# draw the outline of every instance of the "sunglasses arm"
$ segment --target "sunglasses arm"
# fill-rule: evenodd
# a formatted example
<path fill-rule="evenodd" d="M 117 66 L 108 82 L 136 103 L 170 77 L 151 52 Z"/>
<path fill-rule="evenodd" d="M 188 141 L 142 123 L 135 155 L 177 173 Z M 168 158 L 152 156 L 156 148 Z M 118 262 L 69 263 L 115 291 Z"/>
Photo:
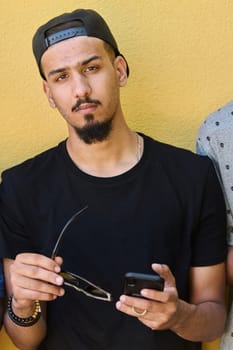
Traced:
<path fill-rule="evenodd" d="M 84 211 L 89 207 L 87 206 L 86 206 L 84 207 L 73 215 L 67 222 L 63 228 L 57 240 L 52 252 L 51 257 L 54 260 L 57 255 L 58 249 L 59 251 L 60 243 L 64 233 L 70 224 Z"/>

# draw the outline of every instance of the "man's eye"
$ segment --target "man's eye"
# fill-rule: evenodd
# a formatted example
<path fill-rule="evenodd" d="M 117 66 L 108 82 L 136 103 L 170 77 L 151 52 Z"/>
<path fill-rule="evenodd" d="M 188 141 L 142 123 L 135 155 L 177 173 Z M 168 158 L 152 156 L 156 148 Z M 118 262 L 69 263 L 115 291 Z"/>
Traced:
<path fill-rule="evenodd" d="M 67 78 L 68 76 L 68 75 L 64 73 L 60 75 L 56 78 L 56 81 L 61 81 Z"/>
<path fill-rule="evenodd" d="M 85 72 L 91 72 L 96 70 L 99 68 L 96 66 L 87 66 L 89 67 L 85 68 Z"/>

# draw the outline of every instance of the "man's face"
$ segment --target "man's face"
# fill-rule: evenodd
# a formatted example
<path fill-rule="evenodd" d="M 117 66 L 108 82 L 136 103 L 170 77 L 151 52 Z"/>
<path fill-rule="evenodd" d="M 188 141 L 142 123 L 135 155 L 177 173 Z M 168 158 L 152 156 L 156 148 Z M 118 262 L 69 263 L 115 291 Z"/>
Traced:
<path fill-rule="evenodd" d="M 127 79 L 125 69 L 125 61 L 120 57 L 115 58 L 108 54 L 101 39 L 83 36 L 65 40 L 52 46 L 44 53 L 41 63 L 47 81 L 44 82 L 44 88 L 51 106 L 57 107 L 60 112 L 67 122 L 70 130 L 75 130 L 79 137 L 87 143 L 101 141 L 107 137 L 111 129 L 114 120 L 120 110 L 119 91 L 119 87 L 125 85 Z"/>

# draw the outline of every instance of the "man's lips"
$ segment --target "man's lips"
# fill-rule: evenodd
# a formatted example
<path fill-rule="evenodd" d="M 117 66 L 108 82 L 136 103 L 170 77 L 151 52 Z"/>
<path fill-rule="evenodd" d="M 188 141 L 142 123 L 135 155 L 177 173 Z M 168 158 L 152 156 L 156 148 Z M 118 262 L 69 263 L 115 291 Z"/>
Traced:
<path fill-rule="evenodd" d="M 98 107 L 97 106 L 101 104 L 100 101 L 96 100 L 92 100 L 88 98 L 86 100 L 82 99 L 78 100 L 72 108 L 72 112 L 76 112 L 81 110 L 84 111 L 90 110 L 94 110 Z"/>
<path fill-rule="evenodd" d="M 82 111 L 86 112 L 95 110 L 97 107 L 97 105 L 93 103 L 84 103 L 82 104 L 78 107 L 74 109 L 75 112 Z"/>

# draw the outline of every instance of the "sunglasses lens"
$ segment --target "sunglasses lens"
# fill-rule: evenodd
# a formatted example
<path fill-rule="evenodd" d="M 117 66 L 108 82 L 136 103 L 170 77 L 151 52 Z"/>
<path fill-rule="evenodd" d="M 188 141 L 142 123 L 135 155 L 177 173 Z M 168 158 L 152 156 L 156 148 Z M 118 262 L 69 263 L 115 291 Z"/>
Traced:
<path fill-rule="evenodd" d="M 69 272 L 62 271 L 60 274 L 64 279 L 64 284 L 68 284 L 69 286 L 73 287 L 78 290 L 83 292 L 88 295 L 91 296 L 98 298 L 109 300 L 109 296 L 108 293 L 86 280 L 82 279 L 81 277 Z"/>
<path fill-rule="evenodd" d="M 93 295 L 94 296 L 105 298 L 106 298 L 106 293 L 99 289 L 89 285 L 86 285 L 83 289 L 89 294 Z"/>

